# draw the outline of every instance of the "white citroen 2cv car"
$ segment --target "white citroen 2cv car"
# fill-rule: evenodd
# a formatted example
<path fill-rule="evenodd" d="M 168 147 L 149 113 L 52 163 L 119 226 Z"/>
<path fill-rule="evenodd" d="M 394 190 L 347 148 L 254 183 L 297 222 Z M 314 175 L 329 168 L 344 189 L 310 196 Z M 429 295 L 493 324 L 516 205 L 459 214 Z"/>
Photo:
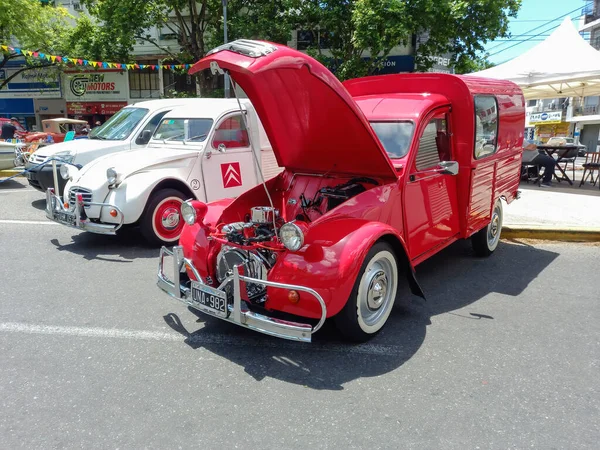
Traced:
<path fill-rule="evenodd" d="M 108 155 L 97 159 L 79 169 L 72 165 L 61 165 L 60 176 L 67 181 L 62 197 L 51 188 L 46 191 L 46 216 L 52 220 L 71 227 L 95 233 L 113 235 L 125 225 L 139 225 L 143 236 L 154 245 L 172 244 L 178 241 L 184 223 L 180 208 L 185 199 L 196 199 L 206 202 L 235 197 L 259 183 L 262 175 L 266 180 L 277 174 L 280 170 L 265 132 L 249 100 L 221 99 L 198 99 L 197 103 L 176 108 L 162 118 L 147 147 Z"/>

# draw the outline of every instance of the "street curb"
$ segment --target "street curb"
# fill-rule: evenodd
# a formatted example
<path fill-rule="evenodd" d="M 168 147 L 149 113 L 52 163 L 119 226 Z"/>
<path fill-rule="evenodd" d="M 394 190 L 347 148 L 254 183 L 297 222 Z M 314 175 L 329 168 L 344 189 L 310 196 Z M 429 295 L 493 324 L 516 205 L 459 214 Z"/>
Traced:
<path fill-rule="evenodd" d="M 546 240 L 557 241 L 584 242 L 600 242 L 600 228 L 586 228 L 564 227 L 560 228 L 528 226 L 503 226 L 501 236 L 506 239 L 517 238 L 522 238 Z"/>
<path fill-rule="evenodd" d="M 16 175 L 24 176 L 21 174 L 22 170 L 15 170 L 9 169 L 7 170 L 0 170 L 0 178 L 6 178 Z"/>

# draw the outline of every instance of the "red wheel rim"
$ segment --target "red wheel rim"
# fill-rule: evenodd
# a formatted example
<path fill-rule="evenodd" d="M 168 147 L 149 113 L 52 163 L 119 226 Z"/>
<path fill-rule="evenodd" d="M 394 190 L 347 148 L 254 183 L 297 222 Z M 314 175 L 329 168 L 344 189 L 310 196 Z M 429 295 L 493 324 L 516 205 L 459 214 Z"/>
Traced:
<path fill-rule="evenodd" d="M 174 241 L 178 239 L 181 233 L 184 223 L 181 217 L 181 208 L 182 200 L 177 197 L 168 197 L 160 202 L 155 209 L 153 214 L 152 223 L 155 234 L 163 241 Z"/>

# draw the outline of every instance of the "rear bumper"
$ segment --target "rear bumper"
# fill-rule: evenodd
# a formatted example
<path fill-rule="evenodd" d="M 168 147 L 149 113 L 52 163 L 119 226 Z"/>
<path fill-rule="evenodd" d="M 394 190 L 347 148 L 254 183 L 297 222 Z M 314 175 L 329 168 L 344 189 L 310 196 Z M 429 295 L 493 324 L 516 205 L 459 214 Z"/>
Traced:
<path fill-rule="evenodd" d="M 89 205 L 104 207 L 105 206 L 116 210 L 120 222 L 117 224 L 107 224 L 90 221 L 85 212 L 85 207 L 82 202 L 76 201 L 72 208 L 66 208 L 63 204 L 60 197 L 54 194 L 53 190 L 50 188 L 46 190 L 46 215 L 50 220 L 69 227 L 98 234 L 113 235 L 121 228 L 124 222 L 124 217 L 123 213 L 118 207 L 109 204 L 89 202 Z"/>
<path fill-rule="evenodd" d="M 285 339 L 304 342 L 311 342 L 311 336 L 322 327 L 326 317 L 326 306 L 321 296 L 313 289 L 301 286 L 271 282 L 264 280 L 247 277 L 239 273 L 243 268 L 239 266 L 234 266 L 232 275 L 225 279 L 217 289 L 222 290 L 229 282 L 233 282 L 233 303 L 228 304 L 226 317 L 214 315 L 220 319 L 265 334 Z M 247 282 L 261 284 L 274 288 L 279 288 L 306 292 L 312 295 L 320 304 L 322 313 L 318 324 L 313 327 L 309 324 L 286 321 L 259 314 L 248 309 L 246 302 L 241 299 L 241 291 L 242 285 Z M 183 248 L 179 246 L 174 247 L 172 252 L 163 246 L 160 251 L 157 286 L 174 298 L 202 312 L 211 314 L 208 310 L 200 308 L 193 299 L 190 284 L 181 281 L 181 274 L 186 272 L 186 267 L 191 270 L 199 284 L 205 285 L 197 270 L 189 259 L 185 258 L 183 254 Z M 164 260 L 166 255 L 173 258 L 173 280 L 169 279 L 164 272 L 165 265 Z"/>

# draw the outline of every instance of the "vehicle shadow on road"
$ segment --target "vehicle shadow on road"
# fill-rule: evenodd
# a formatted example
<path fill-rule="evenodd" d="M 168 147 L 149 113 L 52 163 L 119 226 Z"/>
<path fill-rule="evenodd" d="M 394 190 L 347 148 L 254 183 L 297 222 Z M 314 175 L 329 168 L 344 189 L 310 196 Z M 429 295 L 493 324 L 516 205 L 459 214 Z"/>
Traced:
<path fill-rule="evenodd" d="M 430 318 L 440 314 L 450 313 L 462 319 L 457 322 L 457 333 L 461 333 L 460 326 L 469 327 L 477 321 L 477 326 L 482 327 L 496 319 L 475 303 L 490 293 L 499 293 L 509 298 L 506 306 L 510 308 L 510 297 L 518 297 L 527 287 L 558 255 L 554 252 L 516 243 L 503 242 L 492 257 L 483 259 L 474 257 L 468 242 L 459 242 L 417 267 L 417 275 L 427 297 L 427 301 L 411 296 L 413 301 L 408 308 L 396 307 L 382 332 L 368 343 L 358 345 L 341 342 L 332 324 L 328 323 L 314 336 L 311 344 L 296 343 L 262 335 L 199 313 L 195 313 L 204 326 L 196 331 L 189 332 L 174 313 L 164 317 L 166 323 L 185 337 L 185 342 L 193 348 L 203 348 L 240 366 L 257 381 L 269 377 L 315 389 L 342 390 L 345 383 L 362 378 L 381 375 L 399 368 L 418 352 L 424 341 L 427 331 L 435 332 Z M 411 295 L 406 288 L 402 295 Z M 514 299 L 522 303 L 524 298 Z M 467 310 L 455 311 L 469 306 Z"/>
<path fill-rule="evenodd" d="M 31 202 L 32 207 L 36 208 L 36 209 L 44 211 L 46 208 L 46 200 L 47 199 L 43 198 Z"/>
<path fill-rule="evenodd" d="M 67 251 L 71 253 L 80 255 L 86 260 L 99 260 L 125 263 L 129 263 L 138 258 L 158 258 L 159 254 L 159 248 L 151 247 L 144 239 L 137 228 L 127 228 L 115 236 L 93 234 L 95 233 L 81 232 L 70 237 L 72 241 L 65 244 L 61 243 L 57 238 L 50 241 L 60 251 Z"/>
<path fill-rule="evenodd" d="M 18 181 L 14 179 L 6 180 L 4 180 L 0 178 L 0 190 L 1 191 L 5 189 L 8 190 L 27 188 L 27 184 L 23 184 Z"/>

